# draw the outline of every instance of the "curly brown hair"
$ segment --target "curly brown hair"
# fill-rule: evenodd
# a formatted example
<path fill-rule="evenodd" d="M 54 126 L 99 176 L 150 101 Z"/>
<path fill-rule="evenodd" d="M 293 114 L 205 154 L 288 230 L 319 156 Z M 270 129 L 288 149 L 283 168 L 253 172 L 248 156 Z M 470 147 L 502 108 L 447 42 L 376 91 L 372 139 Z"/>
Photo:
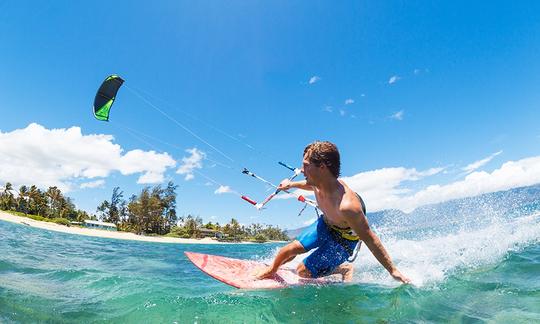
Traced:
<path fill-rule="evenodd" d="M 309 162 L 319 166 L 323 164 L 327 166 L 331 173 L 337 178 L 340 176 L 340 155 L 338 149 L 336 145 L 330 142 L 326 141 L 316 141 L 307 145 L 304 150 L 304 155 L 308 160 Z"/>

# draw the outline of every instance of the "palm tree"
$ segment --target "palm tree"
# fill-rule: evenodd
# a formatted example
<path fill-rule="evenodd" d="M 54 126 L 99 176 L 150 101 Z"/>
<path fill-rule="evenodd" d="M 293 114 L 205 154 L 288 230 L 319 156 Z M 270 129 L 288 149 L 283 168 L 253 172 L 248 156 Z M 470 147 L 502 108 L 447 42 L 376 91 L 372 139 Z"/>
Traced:
<path fill-rule="evenodd" d="M 27 202 L 28 196 L 28 187 L 24 185 L 23 185 L 19 188 L 18 192 L 17 203 L 18 208 L 17 206 L 18 211 L 21 211 L 24 212 L 26 216 L 28 212 L 28 200 Z"/>
<path fill-rule="evenodd" d="M 49 187 L 49 188 L 46 193 L 47 196 L 49 200 L 50 213 L 49 218 L 59 217 L 60 215 L 61 206 L 62 206 L 64 198 L 60 190 L 55 186 L 53 187 Z"/>
<path fill-rule="evenodd" d="M 28 209 L 29 213 L 38 215 L 43 216 L 47 207 L 46 202 L 46 200 L 44 194 L 34 185 L 32 185 L 29 190 L 27 196 L 28 194 Z"/>
<path fill-rule="evenodd" d="M 16 203 L 15 199 L 12 192 L 13 191 L 13 187 L 11 183 L 7 181 L 2 190 L 0 194 L 0 209 L 6 210 L 10 210 L 14 208 Z"/>

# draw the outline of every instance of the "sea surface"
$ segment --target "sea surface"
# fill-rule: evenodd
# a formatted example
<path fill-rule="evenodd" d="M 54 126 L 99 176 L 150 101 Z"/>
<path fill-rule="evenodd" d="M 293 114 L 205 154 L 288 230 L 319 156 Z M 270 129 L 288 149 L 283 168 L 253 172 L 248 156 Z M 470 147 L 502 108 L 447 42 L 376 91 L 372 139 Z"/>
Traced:
<path fill-rule="evenodd" d="M 96 238 L 53 232 L 0 221 L 0 323 L 95 323 L 105 322 L 128 323 L 278 323 L 439 322 L 462 323 L 540 323 L 540 187 L 528 188 L 455 201 L 421 208 L 409 214 L 396 211 L 368 214 L 371 223 L 401 271 L 413 280 L 414 285 L 400 285 L 392 280 L 364 246 L 354 264 L 355 274 L 353 283 L 327 286 L 308 286 L 266 291 L 247 291 L 234 289 L 203 274 L 185 258 L 183 251 L 193 251 L 269 262 L 281 245 L 276 244 L 222 245 L 163 244 Z"/>

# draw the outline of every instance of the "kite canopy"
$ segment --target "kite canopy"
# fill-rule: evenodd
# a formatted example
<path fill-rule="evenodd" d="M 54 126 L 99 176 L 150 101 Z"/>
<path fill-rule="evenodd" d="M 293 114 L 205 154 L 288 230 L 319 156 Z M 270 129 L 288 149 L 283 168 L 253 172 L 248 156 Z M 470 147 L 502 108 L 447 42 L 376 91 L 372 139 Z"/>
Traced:
<path fill-rule="evenodd" d="M 117 92 L 124 82 L 124 81 L 120 76 L 116 75 L 109 75 L 103 82 L 98 90 L 95 97 L 94 104 L 94 115 L 96 119 L 103 121 L 109 121 L 109 116 L 110 110 L 114 101 L 116 97 Z"/>

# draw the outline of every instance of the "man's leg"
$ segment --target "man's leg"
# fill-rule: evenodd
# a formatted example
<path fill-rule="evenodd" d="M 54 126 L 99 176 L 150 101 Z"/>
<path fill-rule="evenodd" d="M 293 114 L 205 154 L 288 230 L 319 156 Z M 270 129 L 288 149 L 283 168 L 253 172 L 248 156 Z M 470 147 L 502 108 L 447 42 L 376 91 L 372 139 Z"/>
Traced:
<path fill-rule="evenodd" d="M 303 261 L 297 266 L 297 275 L 303 278 L 312 278 L 312 274 L 310 272 L 306 267 Z"/>
<path fill-rule="evenodd" d="M 352 282 L 354 268 L 353 268 L 352 264 L 342 264 L 338 266 L 330 273 L 327 275 L 337 274 L 341 274 L 342 276 L 342 280 L 345 282 Z M 297 267 L 297 273 L 300 277 L 307 278 L 311 278 L 313 277 L 311 273 L 307 267 L 306 266 L 304 262 L 301 262 Z"/>
<path fill-rule="evenodd" d="M 257 278 L 260 279 L 268 278 L 274 275 L 282 264 L 286 263 L 290 261 L 299 254 L 305 253 L 306 251 L 303 246 L 299 241 L 296 240 L 281 248 L 274 260 L 272 265 L 266 269 L 261 273 L 257 275 Z"/>
<path fill-rule="evenodd" d="M 350 282 L 352 281 L 354 269 L 352 264 L 342 264 L 336 268 L 332 274 L 341 274 L 342 276 L 342 280 L 345 282 Z"/>

